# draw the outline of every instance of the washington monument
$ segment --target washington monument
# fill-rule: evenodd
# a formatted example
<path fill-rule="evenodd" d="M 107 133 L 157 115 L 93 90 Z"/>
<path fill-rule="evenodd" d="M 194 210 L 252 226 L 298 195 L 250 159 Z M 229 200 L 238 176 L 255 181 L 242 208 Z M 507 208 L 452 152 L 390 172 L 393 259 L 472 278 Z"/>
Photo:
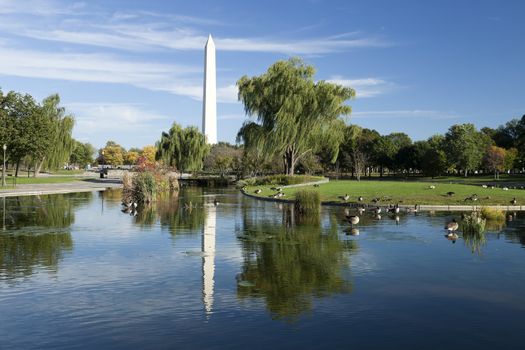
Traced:
<path fill-rule="evenodd" d="M 205 48 L 204 75 L 203 100 L 203 110 L 202 131 L 206 138 L 208 144 L 217 144 L 217 126 L 216 103 L 216 72 L 215 45 L 211 35 L 210 34 L 206 43 Z"/>

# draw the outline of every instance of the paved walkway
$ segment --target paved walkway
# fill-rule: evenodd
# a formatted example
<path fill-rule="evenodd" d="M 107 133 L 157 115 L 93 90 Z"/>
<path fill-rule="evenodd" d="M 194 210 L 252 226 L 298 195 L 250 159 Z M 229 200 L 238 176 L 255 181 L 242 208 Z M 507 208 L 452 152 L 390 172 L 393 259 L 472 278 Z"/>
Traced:
<path fill-rule="evenodd" d="M 91 180 L 76 181 L 61 183 L 37 184 L 20 184 L 15 187 L 0 188 L 0 197 L 8 197 L 21 196 L 38 195 L 81 192 L 102 191 L 111 188 L 120 188 L 122 185 L 119 180 L 111 179 L 89 179 Z"/>

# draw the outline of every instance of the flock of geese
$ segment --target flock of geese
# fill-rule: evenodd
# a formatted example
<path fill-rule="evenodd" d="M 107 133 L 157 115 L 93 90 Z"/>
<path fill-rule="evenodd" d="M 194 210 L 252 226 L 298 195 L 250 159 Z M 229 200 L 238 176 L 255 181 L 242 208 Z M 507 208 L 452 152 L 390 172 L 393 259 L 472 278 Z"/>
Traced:
<path fill-rule="evenodd" d="M 357 206 L 358 215 L 350 215 L 349 209 L 345 209 L 345 214 L 346 220 L 350 225 L 350 234 L 355 235 L 359 235 L 359 230 L 355 226 L 359 224 L 361 215 L 367 210 L 374 215 L 377 220 L 381 219 L 381 214 L 384 209 L 378 206 L 369 207 L 363 203 L 363 204 Z M 454 219 L 447 223 L 444 228 L 447 233 L 445 237 L 454 242 L 458 239 L 458 235 L 456 232 L 459 227 L 459 223 Z M 385 208 L 385 212 L 391 214 L 395 215 L 396 224 L 399 224 L 399 214 L 401 210 L 399 203 L 394 205 L 390 204 Z M 282 187 L 273 187 L 270 189 L 276 192 L 270 195 L 271 198 L 280 198 L 285 196 Z M 350 200 L 351 196 L 347 193 L 337 197 L 345 203 Z M 418 207 L 417 203 L 414 207 L 406 207 L 405 210 L 410 213 L 418 213 Z M 391 200 L 387 197 L 376 197 L 371 200 L 372 203 L 376 204 L 383 200 Z M 466 197 L 464 201 L 478 201 L 479 198 L 477 194 L 473 194 L 473 195 Z M 511 205 L 517 205 L 518 202 L 515 196 L 510 202 Z M 361 203 L 365 200 L 363 196 L 358 196 L 357 201 Z M 262 189 L 259 188 L 254 191 L 255 195 L 262 193 Z M 446 196 L 450 197 L 455 195 L 455 192 L 446 192 Z M 427 187 L 432 190 L 437 188 L 434 184 Z M 489 188 L 494 189 L 494 186 L 482 185 L 483 188 Z M 502 187 L 504 191 L 510 189 L 507 187 Z M 490 197 L 486 197 L 483 199 L 490 199 Z M 317 184 L 313 187 L 320 187 Z M 245 187 L 241 190 L 245 191 Z"/>

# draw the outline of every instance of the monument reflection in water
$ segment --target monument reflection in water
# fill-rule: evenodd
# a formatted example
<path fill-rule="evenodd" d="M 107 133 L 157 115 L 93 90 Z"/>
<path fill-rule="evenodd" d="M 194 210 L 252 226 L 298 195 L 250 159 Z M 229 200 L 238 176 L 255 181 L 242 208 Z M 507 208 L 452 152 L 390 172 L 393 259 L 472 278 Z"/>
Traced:
<path fill-rule="evenodd" d="M 211 314 L 212 312 L 214 297 L 214 285 L 215 263 L 216 224 L 216 210 L 215 206 L 209 206 L 205 208 L 206 213 L 202 236 L 202 280 L 203 285 L 202 289 L 204 306 L 206 314 Z"/>

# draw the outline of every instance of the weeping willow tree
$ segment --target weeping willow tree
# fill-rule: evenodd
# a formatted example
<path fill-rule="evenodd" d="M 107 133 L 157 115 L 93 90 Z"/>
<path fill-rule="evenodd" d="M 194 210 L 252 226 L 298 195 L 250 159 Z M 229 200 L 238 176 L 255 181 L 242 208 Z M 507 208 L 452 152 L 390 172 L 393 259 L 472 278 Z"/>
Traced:
<path fill-rule="evenodd" d="M 156 158 L 163 161 L 166 165 L 174 167 L 181 171 L 187 171 L 192 172 L 201 170 L 203 166 L 204 157 L 209 153 L 210 149 L 206 142 L 205 136 L 195 127 L 191 126 L 183 129 L 180 125 L 174 122 L 168 133 L 163 132 L 160 140 L 156 143 L 157 153 Z"/>
<path fill-rule="evenodd" d="M 310 152 L 316 152 L 324 143 L 320 141 L 331 140 L 330 136 L 337 130 L 339 116 L 351 114 L 351 107 L 343 104 L 355 95 L 355 91 L 350 88 L 322 81 L 315 82 L 313 78 L 315 71 L 313 67 L 305 64 L 298 58 L 293 58 L 286 61 L 279 61 L 272 65 L 267 72 L 259 76 L 251 77 L 243 76 L 237 83 L 239 91 L 238 98 L 243 102 L 245 111 L 250 116 L 256 116 L 256 121 L 246 121 L 238 135 L 238 139 L 244 142 L 248 148 L 263 150 L 267 156 L 277 154 L 283 157 L 286 174 L 294 175 L 294 168 L 299 160 Z M 333 161 L 338 157 L 336 152 Z"/>
<path fill-rule="evenodd" d="M 49 121 L 49 130 L 48 137 L 50 141 L 49 146 L 44 155 L 39 161 L 38 166 L 35 172 L 35 177 L 42 168 L 49 169 L 57 169 L 61 167 L 68 161 L 76 143 L 72 137 L 72 132 L 74 125 L 74 118 L 70 115 L 66 115 L 64 107 L 59 106 L 60 102 L 60 98 L 58 94 L 54 94 L 43 100 L 42 107 L 43 116 Z"/>

